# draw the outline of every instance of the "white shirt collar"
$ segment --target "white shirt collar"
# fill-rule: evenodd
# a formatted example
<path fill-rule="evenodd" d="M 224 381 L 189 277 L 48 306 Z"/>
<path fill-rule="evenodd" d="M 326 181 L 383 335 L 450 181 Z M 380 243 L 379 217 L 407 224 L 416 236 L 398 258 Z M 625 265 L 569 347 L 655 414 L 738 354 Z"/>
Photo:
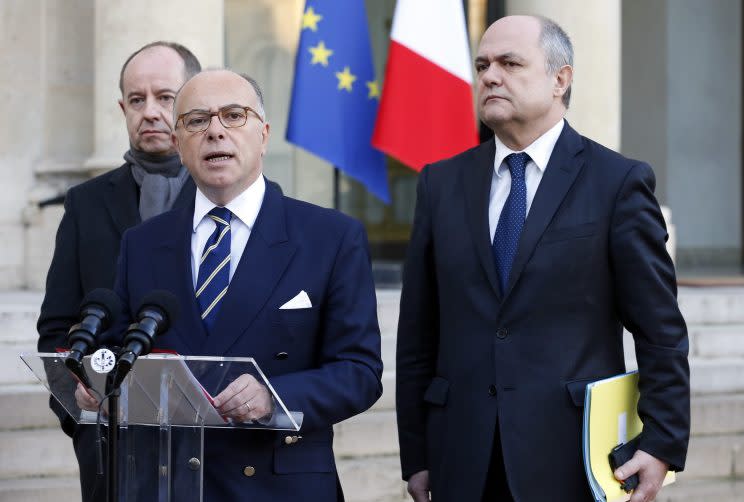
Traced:
<path fill-rule="evenodd" d="M 250 185 L 247 189 L 228 203 L 225 207 L 233 213 L 233 216 L 239 218 L 251 231 L 260 210 L 265 193 L 266 185 L 263 175 L 259 175 L 256 181 Z M 196 232 L 196 228 L 204 218 L 216 205 L 208 199 L 197 186 L 195 201 L 195 205 L 193 221 L 193 231 Z"/>
<path fill-rule="evenodd" d="M 522 151 L 528 154 L 531 159 L 542 173 L 546 168 L 553 150 L 565 124 L 565 120 L 562 119 Z M 510 149 L 502 143 L 498 136 L 495 136 L 496 152 L 494 162 L 494 168 L 497 176 L 501 178 L 503 169 L 509 169 L 504 165 L 504 159 L 510 154 L 519 152 Z"/>

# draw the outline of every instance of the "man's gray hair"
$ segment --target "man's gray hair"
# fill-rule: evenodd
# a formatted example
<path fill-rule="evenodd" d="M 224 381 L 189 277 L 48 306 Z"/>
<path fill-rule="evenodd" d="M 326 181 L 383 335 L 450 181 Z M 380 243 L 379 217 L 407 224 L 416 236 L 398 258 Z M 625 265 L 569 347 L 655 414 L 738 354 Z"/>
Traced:
<path fill-rule="evenodd" d="M 252 87 L 257 96 L 258 100 L 258 111 L 261 116 L 262 120 L 266 121 L 266 116 L 265 111 L 263 94 L 262 90 L 260 86 L 256 80 L 246 73 L 236 72 L 236 73 L 248 82 Z"/>
<path fill-rule="evenodd" d="M 546 69 L 549 74 L 554 75 L 562 67 L 568 65 L 573 67 L 573 48 L 570 39 L 566 33 L 557 23 L 550 19 L 542 16 L 537 16 L 542 26 L 539 40 L 541 47 L 545 53 L 546 63 Z M 562 97 L 563 104 L 568 108 L 570 102 L 571 90 L 570 83 L 564 95 Z"/>

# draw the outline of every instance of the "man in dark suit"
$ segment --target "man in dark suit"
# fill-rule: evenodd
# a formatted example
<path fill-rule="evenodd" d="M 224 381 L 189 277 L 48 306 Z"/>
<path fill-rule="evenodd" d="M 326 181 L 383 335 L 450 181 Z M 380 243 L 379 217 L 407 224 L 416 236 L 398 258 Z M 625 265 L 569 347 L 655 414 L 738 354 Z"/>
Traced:
<path fill-rule="evenodd" d="M 561 27 L 544 18 L 517 16 L 499 19 L 484 33 L 475 62 L 478 78 L 478 106 L 481 119 L 494 131 L 494 139 L 452 158 L 426 167 L 420 174 L 414 223 L 404 274 L 398 337 L 396 394 L 402 470 L 414 500 L 457 501 L 592 501 L 580 456 L 583 395 L 586 383 L 625 371 L 622 341 L 623 326 L 634 336 L 640 379 L 639 413 L 644 423 L 639 452 L 614 474 L 623 479 L 638 471 L 641 484 L 631 497 L 633 502 L 653 500 L 668 469 L 683 469 L 689 434 L 689 379 L 687 330 L 677 305 L 674 267 L 665 249 L 666 229 L 654 192 L 654 176 L 648 164 L 626 158 L 578 134 L 564 121 L 572 78 L 572 47 Z"/>
<path fill-rule="evenodd" d="M 127 232 L 123 240 L 116 289 L 126 305 L 125 321 L 134 314 L 145 296 L 156 288 L 176 293 L 181 312 L 168 331 L 156 339 L 156 347 L 186 355 L 253 356 L 288 409 L 304 412 L 299 438 L 268 430 L 206 430 L 204 442 L 204 500 L 249 500 L 259 502 L 294 500 L 327 502 L 343 499 L 332 452 L 333 424 L 368 409 L 382 394 L 380 339 L 366 233 L 360 223 L 343 214 L 285 197 L 261 175 L 269 136 L 260 89 L 254 80 L 225 70 L 201 72 L 184 85 L 177 98 L 174 141 L 198 188 L 194 203 L 154 218 Z M 276 406 L 264 384 L 249 374 L 240 375 L 215 397 L 214 404 L 223 416 L 239 421 L 270 419 Z M 176 471 L 188 469 L 189 454 L 177 452 L 173 460 Z M 77 395 L 81 407 L 91 409 L 97 404 L 79 388 Z"/>
<path fill-rule="evenodd" d="M 195 186 L 182 164 L 171 142 L 172 122 L 172 108 L 176 93 L 185 81 L 200 70 L 200 64 L 194 55 L 183 45 L 167 42 L 157 42 L 147 45 L 132 54 L 123 65 L 120 76 L 121 99 L 119 105 L 125 117 L 131 147 L 124 155 L 125 163 L 118 168 L 70 189 L 65 196 L 65 212 L 57 233 L 55 250 L 47 278 L 46 291 L 37 328 L 39 333 L 38 351 L 51 352 L 67 346 L 66 337 L 69 328 L 78 321 L 81 300 L 93 289 L 113 287 L 122 234 L 143 220 L 172 208 L 191 204 L 194 198 Z M 81 486 L 84 500 L 99 501 L 105 496 L 103 476 L 96 476 L 95 427 L 79 426 L 57 401 L 50 397 L 50 407 L 58 415 L 63 430 L 71 436 L 80 468 Z"/>

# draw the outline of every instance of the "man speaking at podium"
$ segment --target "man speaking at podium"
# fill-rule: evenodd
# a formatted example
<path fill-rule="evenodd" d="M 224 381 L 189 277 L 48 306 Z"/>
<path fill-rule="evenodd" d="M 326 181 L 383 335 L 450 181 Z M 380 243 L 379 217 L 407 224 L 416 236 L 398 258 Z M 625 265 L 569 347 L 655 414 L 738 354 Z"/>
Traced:
<path fill-rule="evenodd" d="M 204 435 L 204 500 L 265 502 L 281 500 L 330 501 L 343 500 L 332 451 L 333 425 L 367 409 L 381 396 L 380 338 L 366 233 L 360 223 L 335 211 L 285 197 L 276 187 L 266 183 L 262 173 L 269 134 L 260 87 L 254 80 L 223 69 L 199 73 L 181 88 L 175 102 L 173 140 L 198 189 L 193 206 L 165 213 L 124 234 L 116 288 L 132 317 L 144 297 L 153 290 L 165 289 L 177 294 L 181 314 L 154 346 L 187 355 L 253 357 L 289 410 L 304 412 L 300 440 L 286 441 L 286 432 L 210 429 Z M 267 419 L 274 410 L 270 392 L 250 375 L 242 375 L 215 397 L 215 405 L 222 414 L 238 421 Z M 174 458 L 175 469 L 187 469 L 189 458 Z"/>

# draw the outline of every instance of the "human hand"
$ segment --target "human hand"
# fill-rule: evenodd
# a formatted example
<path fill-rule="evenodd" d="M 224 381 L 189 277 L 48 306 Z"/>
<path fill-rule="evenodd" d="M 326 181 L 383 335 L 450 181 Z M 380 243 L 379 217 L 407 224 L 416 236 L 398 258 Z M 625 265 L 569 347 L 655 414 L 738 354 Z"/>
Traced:
<path fill-rule="evenodd" d="M 78 382 L 75 392 L 75 396 L 76 402 L 78 407 L 83 410 L 97 412 L 99 407 L 99 402 L 89 391 L 82 383 Z"/>
<path fill-rule="evenodd" d="M 242 422 L 258 420 L 271 415 L 274 410 L 274 404 L 270 393 L 266 387 L 260 383 L 251 374 L 242 374 L 213 399 L 214 406 L 223 417 Z"/>
<path fill-rule="evenodd" d="M 638 473 L 639 477 L 639 486 L 633 491 L 630 502 L 649 502 L 654 500 L 661 487 L 669 467 L 667 463 L 660 460 L 641 450 L 637 450 L 633 457 L 614 472 L 615 478 L 621 481 L 626 479 L 634 474 Z"/>
<path fill-rule="evenodd" d="M 414 502 L 430 502 L 430 495 L 429 472 L 427 469 L 416 473 L 411 476 L 408 481 L 407 490 Z"/>

